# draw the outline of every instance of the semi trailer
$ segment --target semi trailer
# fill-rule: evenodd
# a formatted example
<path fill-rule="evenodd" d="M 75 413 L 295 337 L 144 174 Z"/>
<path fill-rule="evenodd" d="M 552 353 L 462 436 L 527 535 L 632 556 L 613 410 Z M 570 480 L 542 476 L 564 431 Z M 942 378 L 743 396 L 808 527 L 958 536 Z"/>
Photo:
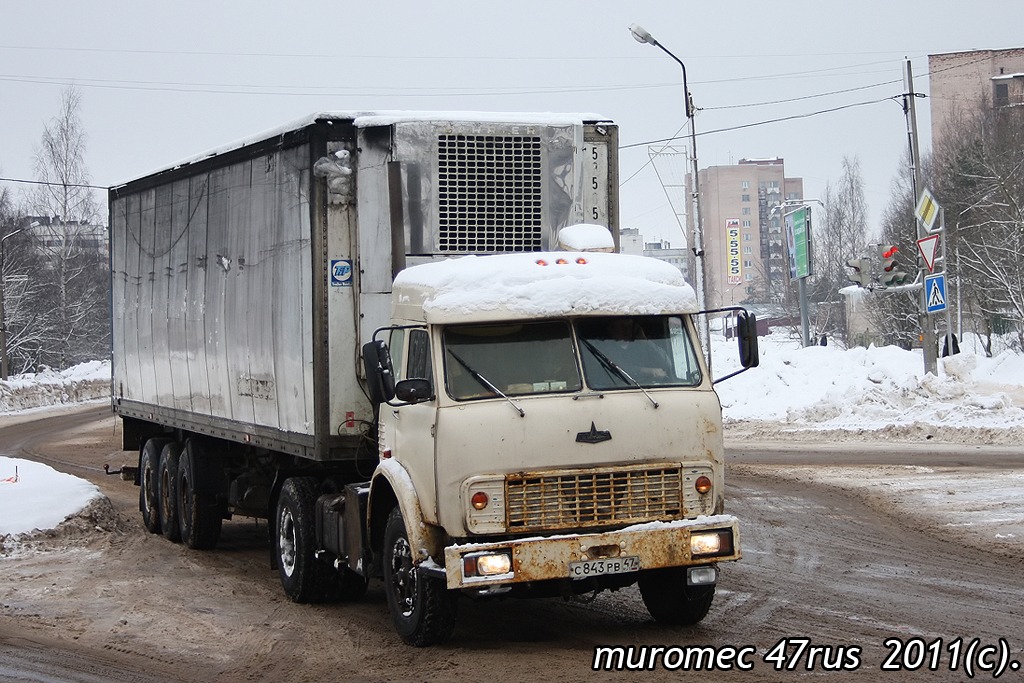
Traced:
<path fill-rule="evenodd" d="M 718 578 L 718 564 L 741 558 L 738 520 L 724 512 L 721 408 L 696 331 L 697 298 L 674 265 L 618 252 L 617 125 L 597 115 L 364 112 L 319 113 L 112 187 L 109 193 L 112 295 L 112 408 L 123 420 L 123 449 L 137 452 L 140 509 L 146 529 L 197 550 L 215 548 L 225 520 L 238 516 L 268 519 L 271 561 L 289 598 L 298 602 L 358 599 L 371 579 L 383 579 L 391 619 L 403 641 L 418 646 L 443 642 L 452 634 L 460 596 L 570 596 L 635 585 L 655 620 L 695 624 L 709 612 Z M 757 366 L 755 319 L 741 308 L 728 310 L 737 317 L 741 367 Z"/>

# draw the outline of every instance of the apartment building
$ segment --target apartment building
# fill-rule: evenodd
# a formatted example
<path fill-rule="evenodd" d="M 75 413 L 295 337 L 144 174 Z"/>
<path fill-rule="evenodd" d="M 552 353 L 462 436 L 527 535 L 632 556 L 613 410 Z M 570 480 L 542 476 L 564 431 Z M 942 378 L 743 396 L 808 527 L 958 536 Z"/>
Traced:
<path fill-rule="evenodd" d="M 785 298 L 789 281 L 788 248 L 780 205 L 787 200 L 803 199 L 803 179 L 785 177 L 784 160 L 780 158 L 763 159 L 742 159 L 736 165 L 708 167 L 699 171 L 700 205 L 702 216 L 706 286 L 706 305 L 710 308 L 748 303 L 781 303 Z"/>
<path fill-rule="evenodd" d="M 945 135 L 958 112 L 969 113 L 981 104 L 999 107 L 1024 105 L 1024 47 L 1011 49 L 977 50 L 929 55 L 929 96 L 933 145 Z"/>

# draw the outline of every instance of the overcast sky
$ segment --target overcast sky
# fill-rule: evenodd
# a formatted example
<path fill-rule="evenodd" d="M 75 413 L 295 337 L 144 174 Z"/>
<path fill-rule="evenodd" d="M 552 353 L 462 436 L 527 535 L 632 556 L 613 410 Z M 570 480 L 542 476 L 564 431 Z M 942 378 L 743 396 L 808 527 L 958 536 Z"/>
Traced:
<path fill-rule="evenodd" d="M 927 54 L 965 50 L 1024 46 L 1024 3 L 1020 0 L 859 0 L 705 1 L 518 0 L 514 2 L 399 0 L 385 2 L 225 0 L 58 2 L 0 0 L 0 178 L 33 179 L 34 156 L 45 123 L 58 113 L 62 90 L 72 82 L 82 90 L 82 123 L 88 135 L 87 162 L 95 185 L 117 184 L 201 152 L 318 111 L 371 109 L 594 112 L 613 118 L 621 128 L 621 157 L 621 223 L 681 247 L 684 240 L 644 143 L 673 136 L 683 124 L 681 70 L 659 49 L 633 41 L 627 26 L 639 23 L 684 62 L 696 106 L 700 166 L 731 164 L 743 158 L 784 157 L 787 174 L 805 178 L 805 197 L 820 197 L 828 181 L 838 181 L 843 156 L 860 158 L 872 222 L 876 224 L 907 148 L 906 124 L 899 103 L 885 99 L 901 95 L 904 58 L 912 59 L 916 90 L 928 93 Z M 918 100 L 923 148 L 929 149 L 928 100 Z M 761 125 L 752 124 L 839 108 L 832 112 Z M 6 184 L 19 195 L 26 185 Z"/>

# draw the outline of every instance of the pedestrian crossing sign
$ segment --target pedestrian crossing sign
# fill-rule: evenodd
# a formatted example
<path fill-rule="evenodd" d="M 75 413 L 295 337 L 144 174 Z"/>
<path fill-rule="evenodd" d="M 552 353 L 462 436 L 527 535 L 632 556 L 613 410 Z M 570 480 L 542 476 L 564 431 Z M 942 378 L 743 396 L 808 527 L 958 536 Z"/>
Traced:
<path fill-rule="evenodd" d="M 933 275 L 927 276 L 924 281 L 927 313 L 933 313 L 940 312 L 946 309 L 947 303 L 945 277 L 945 273 L 941 273 Z"/>

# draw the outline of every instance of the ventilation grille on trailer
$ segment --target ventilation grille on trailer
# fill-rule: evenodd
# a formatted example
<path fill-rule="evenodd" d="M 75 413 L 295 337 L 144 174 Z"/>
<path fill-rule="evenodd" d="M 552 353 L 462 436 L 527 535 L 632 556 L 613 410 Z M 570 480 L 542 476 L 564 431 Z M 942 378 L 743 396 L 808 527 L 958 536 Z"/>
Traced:
<path fill-rule="evenodd" d="M 438 192 L 439 204 L 438 247 L 441 252 L 469 253 L 538 251 L 542 249 L 542 158 L 540 137 L 531 136 L 471 135 L 445 134 L 438 138 Z"/>

